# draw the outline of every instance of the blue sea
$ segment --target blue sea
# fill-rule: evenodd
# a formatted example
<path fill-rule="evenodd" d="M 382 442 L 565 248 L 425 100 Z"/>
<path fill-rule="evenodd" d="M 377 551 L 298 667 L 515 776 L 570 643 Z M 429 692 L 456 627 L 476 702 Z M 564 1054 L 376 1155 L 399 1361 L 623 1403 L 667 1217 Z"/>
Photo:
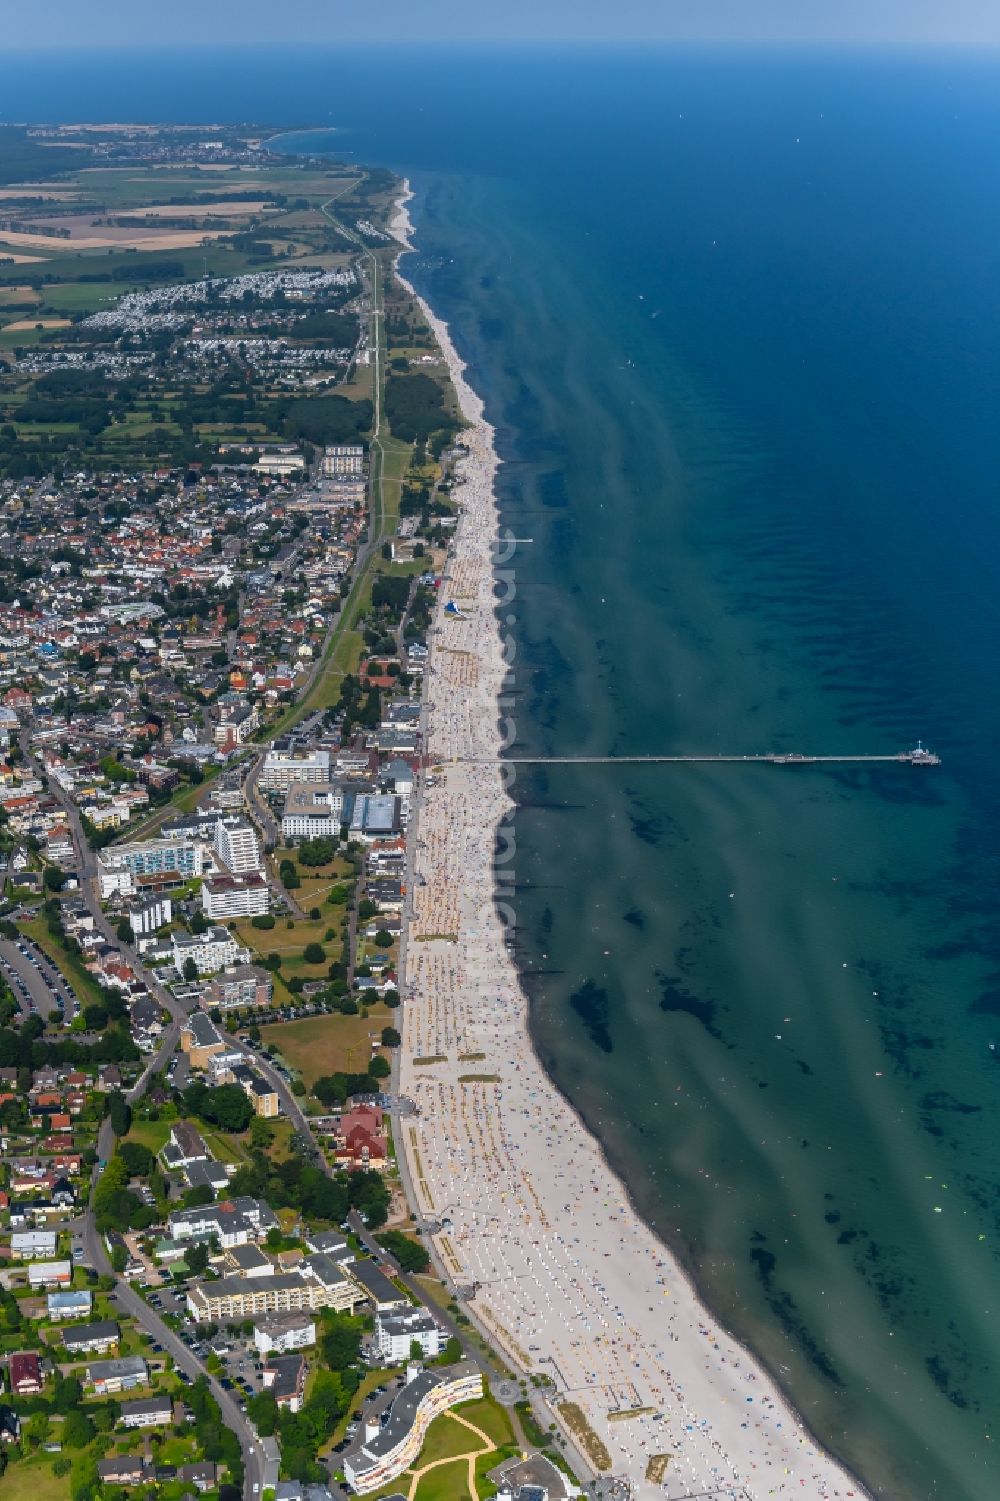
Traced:
<path fill-rule="evenodd" d="M 942 756 L 942 767 L 600 766 L 527 769 L 518 781 L 516 938 L 538 1050 L 555 1080 L 595 1130 L 642 1212 L 683 1259 L 711 1307 L 764 1358 L 818 1435 L 879 1495 L 898 1501 L 991 1501 L 1000 1494 L 1000 1161 L 1000 931 L 998 927 L 1000 402 L 1000 60 L 950 56 L 657 53 L 396 52 L 28 59 L 6 76 L 6 118 L 246 119 L 328 130 L 283 143 L 388 165 L 412 178 L 417 250 L 405 267 L 450 326 L 499 435 L 503 516 L 518 537 L 514 697 L 520 754 L 740 752 L 895 753 L 922 739 Z"/>

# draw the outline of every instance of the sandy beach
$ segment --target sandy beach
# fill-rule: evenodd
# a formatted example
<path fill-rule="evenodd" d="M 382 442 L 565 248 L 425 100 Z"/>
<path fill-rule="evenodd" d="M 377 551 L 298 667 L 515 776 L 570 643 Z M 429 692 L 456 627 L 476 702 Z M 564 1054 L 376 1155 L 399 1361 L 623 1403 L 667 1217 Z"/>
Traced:
<path fill-rule="evenodd" d="M 468 426 L 455 494 L 462 511 L 431 637 L 426 693 L 431 784 L 423 788 L 415 828 L 414 912 L 408 928 L 401 1085 L 420 1111 L 399 1125 L 420 1215 L 445 1223 L 434 1239 L 440 1262 L 460 1288 L 477 1287 L 471 1310 L 514 1369 L 547 1379 L 553 1420 L 563 1422 L 560 1406 L 573 1403 L 590 1427 L 600 1468 L 628 1481 L 635 1496 L 679 1498 L 854 1497 L 865 1493 L 813 1440 L 762 1368 L 716 1324 L 665 1247 L 638 1217 L 596 1142 L 547 1078 L 528 1040 L 527 1009 L 496 907 L 495 838 L 510 839 L 512 809 L 500 765 L 499 697 L 511 655 L 493 589 L 499 523 L 493 486 L 499 461 L 481 400 L 468 385 L 448 329 L 423 305 L 447 360 Z M 400 201 L 392 229 L 401 240 L 408 235 L 407 194 Z M 462 613 L 444 614 L 449 599 Z"/>

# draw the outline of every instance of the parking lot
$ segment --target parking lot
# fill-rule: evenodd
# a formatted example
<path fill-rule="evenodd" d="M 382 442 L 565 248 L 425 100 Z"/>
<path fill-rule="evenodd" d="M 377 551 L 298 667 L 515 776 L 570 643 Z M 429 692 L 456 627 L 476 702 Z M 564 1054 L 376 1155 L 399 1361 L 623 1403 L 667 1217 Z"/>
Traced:
<path fill-rule="evenodd" d="M 258 1394 L 262 1389 L 262 1358 L 254 1346 L 252 1336 L 243 1335 L 235 1336 L 226 1331 L 221 1332 L 209 1340 L 200 1338 L 191 1324 L 185 1324 L 180 1333 L 180 1338 L 199 1359 L 206 1362 L 214 1353 L 220 1361 L 222 1368 L 219 1374 L 220 1385 L 232 1394 L 234 1399 L 242 1406 L 249 1397 Z"/>
<path fill-rule="evenodd" d="M 61 1010 L 67 1026 L 76 1012 L 72 994 L 60 975 L 41 951 L 28 940 L 0 939 L 0 968 L 25 1014 L 36 1013 L 47 1020 L 53 1011 Z"/>

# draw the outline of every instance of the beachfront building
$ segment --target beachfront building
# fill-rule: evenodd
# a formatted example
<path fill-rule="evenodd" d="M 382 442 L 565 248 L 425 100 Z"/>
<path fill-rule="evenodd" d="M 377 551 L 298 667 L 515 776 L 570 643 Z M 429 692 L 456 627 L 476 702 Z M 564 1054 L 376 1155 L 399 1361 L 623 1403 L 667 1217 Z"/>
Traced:
<path fill-rule="evenodd" d="M 342 1456 L 345 1479 L 356 1492 L 368 1492 L 386 1485 L 411 1466 L 419 1454 L 429 1427 L 436 1416 L 464 1402 L 475 1400 L 483 1395 L 482 1372 L 468 1361 L 439 1370 L 422 1370 L 418 1367 L 408 1367 L 406 1384 L 393 1402 L 385 1426 L 367 1422 L 355 1448 Z"/>
<path fill-rule="evenodd" d="M 313 783 L 329 783 L 330 760 L 329 751 L 315 750 L 304 755 L 296 754 L 289 751 L 270 749 L 266 754 L 258 780 L 258 786 L 263 790 L 275 790 L 286 791 L 294 782 Z"/>

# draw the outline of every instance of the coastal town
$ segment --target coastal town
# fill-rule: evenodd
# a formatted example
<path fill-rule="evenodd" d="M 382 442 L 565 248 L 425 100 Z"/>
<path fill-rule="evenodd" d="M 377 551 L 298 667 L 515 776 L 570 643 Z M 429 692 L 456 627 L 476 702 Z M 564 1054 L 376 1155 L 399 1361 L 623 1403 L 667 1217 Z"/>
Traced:
<path fill-rule="evenodd" d="M 498 766 L 497 701 L 508 673 L 495 619 L 494 439 L 448 335 L 397 268 L 409 229 L 404 187 L 387 173 L 268 154 L 264 133 L 109 127 L 80 141 L 68 128 L 14 133 L 26 175 L 8 177 L 0 223 L 0 1380 L 0 1468 L 12 1497 L 339 1501 L 348 1494 L 422 1501 L 599 1501 L 857 1494 L 747 1354 L 716 1328 L 535 1058 L 496 893 L 495 837 L 512 812 Z"/>

